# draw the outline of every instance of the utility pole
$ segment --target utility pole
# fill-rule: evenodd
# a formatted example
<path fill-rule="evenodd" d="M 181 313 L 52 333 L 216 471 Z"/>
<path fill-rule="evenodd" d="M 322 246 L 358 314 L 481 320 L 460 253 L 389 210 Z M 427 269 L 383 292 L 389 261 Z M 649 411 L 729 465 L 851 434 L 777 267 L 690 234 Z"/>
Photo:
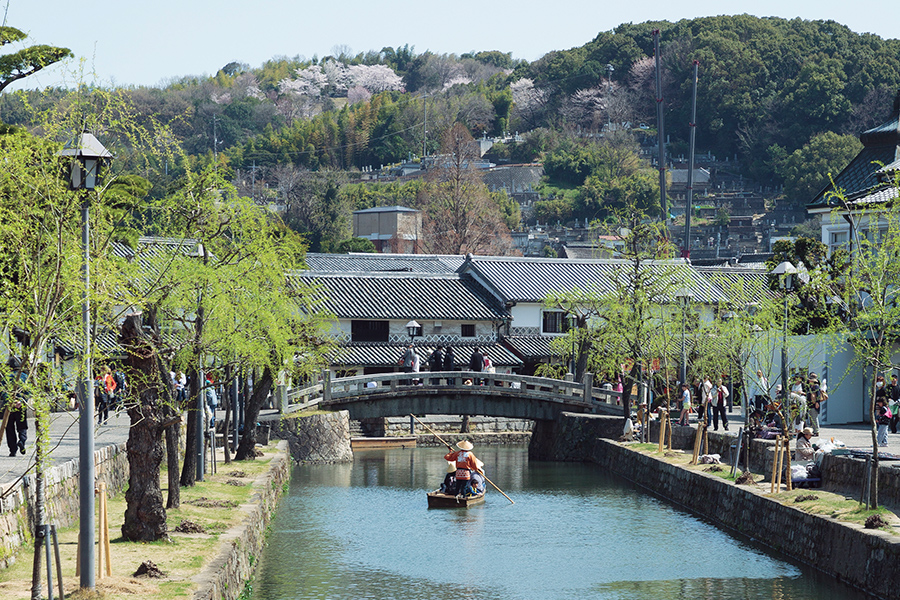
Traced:
<path fill-rule="evenodd" d="M 427 149 L 426 145 L 427 141 L 427 95 L 423 94 L 422 98 L 423 100 L 423 144 L 421 164 L 421 167 L 424 171 L 425 164 L 424 160 L 427 153 Z"/>
<path fill-rule="evenodd" d="M 661 79 L 661 69 L 659 44 L 660 40 L 660 29 L 654 29 L 653 34 L 655 56 L 656 78 L 657 125 L 658 129 L 658 164 L 659 172 L 660 204 L 664 221 L 668 219 L 668 212 L 666 194 L 666 170 L 665 149 L 664 126 L 663 103 Z"/>
<path fill-rule="evenodd" d="M 697 91 L 698 81 L 698 72 L 699 60 L 693 60 L 693 88 L 691 122 L 689 123 L 690 131 L 689 162 L 689 169 L 687 175 L 687 189 L 685 219 L 685 234 L 682 252 L 682 257 L 686 259 L 690 259 L 690 241 L 691 219 L 693 192 L 693 179 L 695 148 L 696 120 Z"/>
<path fill-rule="evenodd" d="M 213 123 L 214 143 L 213 147 L 214 153 L 214 169 L 217 174 L 218 161 L 217 160 L 217 149 L 218 145 L 216 124 L 217 122 L 217 115 L 213 115 Z"/>

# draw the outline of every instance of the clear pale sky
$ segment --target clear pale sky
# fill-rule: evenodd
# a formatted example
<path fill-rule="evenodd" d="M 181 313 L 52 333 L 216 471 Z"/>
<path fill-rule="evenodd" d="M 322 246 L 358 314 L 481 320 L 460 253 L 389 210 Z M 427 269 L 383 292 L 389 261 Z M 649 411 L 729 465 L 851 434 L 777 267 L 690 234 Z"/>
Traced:
<path fill-rule="evenodd" d="M 885 38 L 900 38 L 896 3 L 885 0 L 856 0 L 831 3 L 818 0 L 697 1 L 647 0 L 633 1 L 553 0 L 423 2 L 390 0 L 296 1 L 177 0 L 125 1 L 0 0 L 0 12 L 6 9 L 6 24 L 29 33 L 29 43 L 69 47 L 77 58 L 26 79 L 28 88 L 74 84 L 81 81 L 103 85 L 158 85 L 185 75 L 212 75 L 232 60 L 258 67 L 273 56 L 326 56 L 338 45 L 349 47 L 354 53 L 409 44 L 416 52 L 461 53 L 476 50 L 499 50 L 527 60 L 535 60 L 549 51 L 579 46 L 622 23 L 747 13 L 758 16 L 834 20 L 859 33 L 870 32 Z"/>

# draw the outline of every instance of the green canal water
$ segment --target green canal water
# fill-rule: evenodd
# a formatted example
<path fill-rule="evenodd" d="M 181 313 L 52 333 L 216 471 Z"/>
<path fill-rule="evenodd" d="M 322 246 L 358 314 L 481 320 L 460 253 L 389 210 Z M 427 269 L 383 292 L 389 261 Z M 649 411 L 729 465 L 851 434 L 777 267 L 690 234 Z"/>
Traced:
<path fill-rule="evenodd" d="M 482 600 L 657 600 L 680 599 L 739 600 L 860 600 L 867 597 L 745 540 L 728 535 L 709 523 L 640 491 L 626 481 L 605 474 L 594 464 L 529 462 L 525 448 L 475 448 L 475 452 L 486 464 L 487 475 L 515 501 L 514 505 L 494 491 L 482 505 L 466 509 L 427 509 L 425 494 L 441 482 L 445 473 L 442 449 L 356 451 L 353 464 L 294 467 L 290 492 L 280 503 L 252 590 L 252 599 L 410 600 L 459 599 Z"/>

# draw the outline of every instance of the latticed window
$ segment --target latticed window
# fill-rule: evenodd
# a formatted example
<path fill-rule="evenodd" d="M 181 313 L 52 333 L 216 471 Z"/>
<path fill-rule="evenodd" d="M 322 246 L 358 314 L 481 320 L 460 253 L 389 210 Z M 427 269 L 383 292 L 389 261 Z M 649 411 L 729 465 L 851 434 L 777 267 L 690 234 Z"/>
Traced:
<path fill-rule="evenodd" d="M 371 321 L 355 320 L 351 322 L 351 342 L 385 342 L 389 341 L 389 321 Z"/>
<path fill-rule="evenodd" d="M 466 338 L 471 338 L 476 336 L 475 324 L 461 324 L 461 337 Z"/>
<path fill-rule="evenodd" d="M 544 311 L 542 315 L 542 325 L 543 333 L 548 334 L 560 334 L 568 332 L 568 322 L 566 313 L 559 311 Z"/>

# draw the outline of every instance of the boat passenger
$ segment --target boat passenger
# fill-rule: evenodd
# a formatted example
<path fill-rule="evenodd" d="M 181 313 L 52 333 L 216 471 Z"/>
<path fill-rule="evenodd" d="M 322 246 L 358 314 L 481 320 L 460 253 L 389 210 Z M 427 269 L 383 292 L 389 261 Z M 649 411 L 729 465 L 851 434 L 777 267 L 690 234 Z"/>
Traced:
<path fill-rule="evenodd" d="M 474 446 L 469 440 L 464 440 L 457 444 L 459 451 L 452 451 L 445 455 L 445 460 L 454 462 L 456 467 L 455 476 L 457 483 L 457 493 L 463 495 L 474 495 L 477 493 L 472 485 L 472 474 L 480 471 L 479 465 L 479 461 L 471 451 Z"/>

